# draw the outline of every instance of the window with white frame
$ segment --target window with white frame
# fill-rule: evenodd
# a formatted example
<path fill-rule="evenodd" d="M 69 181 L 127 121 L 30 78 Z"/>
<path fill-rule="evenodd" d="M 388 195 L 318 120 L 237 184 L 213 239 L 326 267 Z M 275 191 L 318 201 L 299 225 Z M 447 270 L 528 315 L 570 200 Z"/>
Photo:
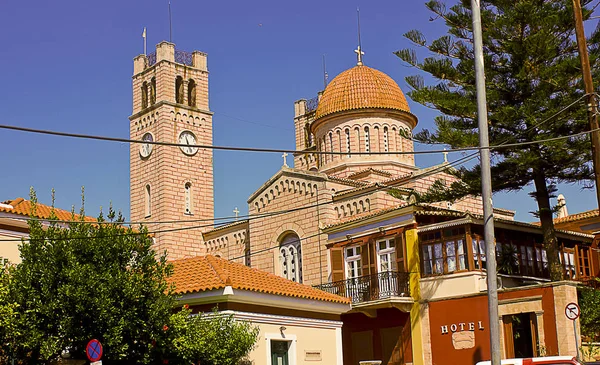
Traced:
<path fill-rule="evenodd" d="M 365 152 L 370 152 L 370 148 L 369 131 L 369 127 L 365 127 L 364 129 L 365 135 Z"/>
<path fill-rule="evenodd" d="M 302 255 L 301 242 L 298 236 L 294 233 L 290 233 L 283 238 L 280 243 L 280 253 L 279 257 L 280 261 L 280 268 L 281 276 L 290 280 L 300 283 L 302 283 Z"/>
<path fill-rule="evenodd" d="M 397 268 L 396 263 L 396 250 L 395 239 L 391 238 L 381 240 L 377 241 L 377 259 L 378 271 L 379 273 L 392 271 L 396 271 Z"/>
<path fill-rule="evenodd" d="M 346 274 L 346 279 L 353 279 L 362 276 L 361 246 L 353 246 L 351 247 L 347 247 L 344 252 L 345 252 Z"/>

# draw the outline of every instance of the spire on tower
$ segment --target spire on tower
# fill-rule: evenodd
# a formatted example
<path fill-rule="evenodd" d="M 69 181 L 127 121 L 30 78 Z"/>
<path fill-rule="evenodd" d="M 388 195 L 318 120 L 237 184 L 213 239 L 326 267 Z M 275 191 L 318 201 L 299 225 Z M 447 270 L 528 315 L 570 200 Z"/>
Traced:
<path fill-rule="evenodd" d="M 357 55 L 357 65 L 363 65 L 362 57 L 364 54 L 361 47 L 361 41 L 360 22 L 360 15 L 359 8 L 357 8 L 357 14 L 358 34 L 358 46 L 356 50 L 354 51 Z"/>
<path fill-rule="evenodd" d="M 326 61 L 325 54 L 323 54 L 323 68 L 324 86 L 324 90 L 327 86 L 328 82 L 328 74 L 326 68 Z"/>

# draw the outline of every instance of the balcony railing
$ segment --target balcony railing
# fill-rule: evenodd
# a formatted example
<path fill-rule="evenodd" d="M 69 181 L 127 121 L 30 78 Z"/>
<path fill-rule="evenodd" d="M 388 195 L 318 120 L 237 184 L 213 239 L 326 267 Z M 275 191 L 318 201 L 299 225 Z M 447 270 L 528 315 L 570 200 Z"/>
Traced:
<path fill-rule="evenodd" d="M 351 279 L 324 284 L 315 286 L 315 288 L 334 294 L 351 298 L 354 304 L 393 297 L 410 297 L 409 284 L 409 273 L 399 272 L 392 272 L 390 271 Z"/>
<path fill-rule="evenodd" d="M 155 64 L 156 64 L 157 57 L 156 59 L 156 54 L 155 52 L 147 55 L 148 63 L 148 65 L 149 67 L 154 65 Z"/>
<path fill-rule="evenodd" d="M 306 114 L 311 114 L 309 113 L 315 112 L 318 106 L 318 101 L 319 103 L 318 97 L 316 97 L 306 101 Z"/>
<path fill-rule="evenodd" d="M 190 66 L 194 65 L 193 64 L 193 54 L 189 52 L 179 50 L 175 50 L 174 53 L 174 59 L 176 63 L 184 64 Z M 157 57 L 156 52 L 154 52 L 147 55 L 148 63 L 148 67 L 153 66 L 157 61 Z"/>

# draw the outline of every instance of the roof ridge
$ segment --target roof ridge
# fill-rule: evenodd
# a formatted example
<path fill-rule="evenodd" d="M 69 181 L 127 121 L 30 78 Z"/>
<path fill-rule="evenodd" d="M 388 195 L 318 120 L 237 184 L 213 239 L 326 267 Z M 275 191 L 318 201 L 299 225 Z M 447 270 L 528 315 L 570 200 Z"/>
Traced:
<path fill-rule="evenodd" d="M 229 275 L 226 269 L 219 266 L 219 262 L 218 262 L 217 258 L 211 255 L 206 255 L 205 257 L 208 263 L 215 272 L 219 278 L 222 282 L 223 283 L 227 285 L 231 285 L 231 280 Z"/>

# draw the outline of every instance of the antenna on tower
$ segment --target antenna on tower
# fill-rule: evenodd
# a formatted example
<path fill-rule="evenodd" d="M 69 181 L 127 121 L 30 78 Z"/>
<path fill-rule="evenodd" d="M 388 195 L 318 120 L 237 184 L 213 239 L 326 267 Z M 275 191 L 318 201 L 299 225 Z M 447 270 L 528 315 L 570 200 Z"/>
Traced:
<path fill-rule="evenodd" d="M 363 65 L 362 57 L 364 54 L 361 47 L 361 40 L 360 21 L 360 12 L 358 6 L 357 9 L 357 14 L 358 34 L 358 46 L 356 51 L 355 49 L 355 53 L 357 53 L 357 65 Z"/>
<path fill-rule="evenodd" d="M 172 43 L 172 24 L 171 7 L 171 3 L 169 0 L 168 4 L 169 22 L 169 42 Z"/>
<path fill-rule="evenodd" d="M 323 64 L 323 66 L 324 88 L 326 88 L 328 83 L 328 75 L 326 69 L 326 57 L 324 53 L 322 56 Z"/>

